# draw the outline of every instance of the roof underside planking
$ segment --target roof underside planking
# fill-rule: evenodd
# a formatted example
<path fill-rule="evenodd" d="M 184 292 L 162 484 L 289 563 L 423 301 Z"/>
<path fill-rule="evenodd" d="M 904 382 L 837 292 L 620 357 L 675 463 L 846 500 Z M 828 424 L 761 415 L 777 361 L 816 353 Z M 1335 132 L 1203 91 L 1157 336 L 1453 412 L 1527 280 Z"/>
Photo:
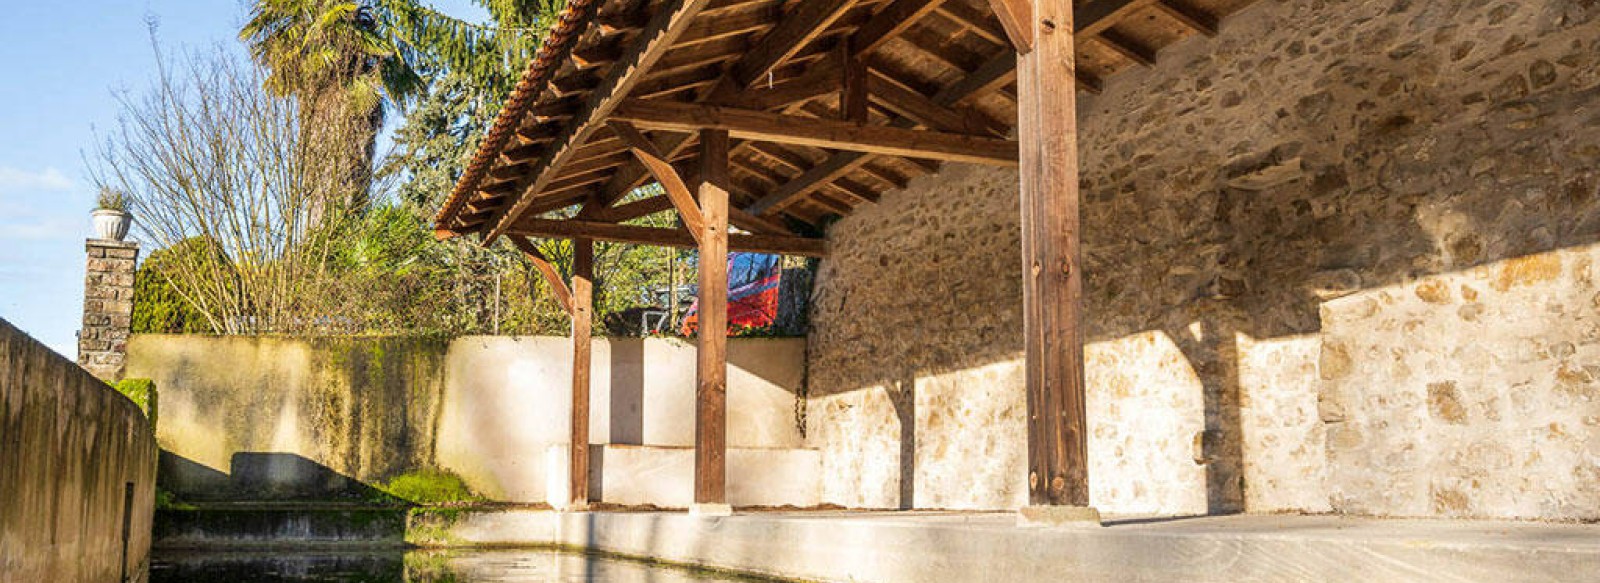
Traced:
<path fill-rule="evenodd" d="M 948 161 L 1015 165 L 1016 145 L 1006 140 L 1016 118 L 1015 49 L 992 5 L 1027 5 L 1026 0 L 573 0 L 436 220 L 441 238 L 478 233 L 487 244 L 502 235 L 593 239 L 693 246 L 691 232 L 629 227 L 620 223 L 680 208 L 691 214 L 698 129 L 727 129 L 735 139 L 730 154 L 731 224 L 752 234 L 730 242 L 735 249 L 821 255 L 824 248 L 801 237 L 832 215 L 844 215 Z M 1192 34 L 1215 34 L 1218 20 L 1253 0 L 1076 0 L 1077 89 L 1094 93 L 1105 78 L 1127 68 L 1152 65 L 1162 48 Z M 668 195 L 638 200 L 626 198 L 633 189 L 659 180 Z"/>

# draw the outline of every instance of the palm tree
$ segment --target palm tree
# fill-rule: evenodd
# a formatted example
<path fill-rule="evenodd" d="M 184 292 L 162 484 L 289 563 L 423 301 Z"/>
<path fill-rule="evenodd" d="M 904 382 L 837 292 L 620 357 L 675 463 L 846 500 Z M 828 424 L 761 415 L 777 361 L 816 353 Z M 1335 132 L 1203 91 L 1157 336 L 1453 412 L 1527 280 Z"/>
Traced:
<path fill-rule="evenodd" d="M 423 84 L 415 68 L 392 39 L 383 35 L 371 6 L 348 0 L 256 0 L 250 19 L 239 34 L 256 62 L 268 70 L 265 83 L 269 89 L 281 95 L 295 97 L 300 105 L 303 132 L 316 129 L 318 116 L 331 115 L 348 116 L 360 124 L 362 140 L 350 145 L 348 164 L 353 204 L 364 204 L 371 182 L 373 157 L 377 135 L 389 106 L 400 106 L 418 94 Z"/>
<path fill-rule="evenodd" d="M 308 129 L 316 115 L 351 115 L 365 123 L 365 143 L 353 144 L 349 162 L 356 203 L 363 203 L 371 181 L 376 139 L 389 109 L 403 108 L 428 88 L 419 71 L 433 74 L 451 70 L 468 76 L 493 97 L 502 97 L 514 84 L 524 62 L 533 54 L 565 0 L 476 0 L 493 18 L 497 26 L 479 26 L 446 16 L 414 0 L 254 0 L 251 17 L 239 34 L 256 62 L 270 71 L 265 81 L 270 90 L 299 99 Z"/>

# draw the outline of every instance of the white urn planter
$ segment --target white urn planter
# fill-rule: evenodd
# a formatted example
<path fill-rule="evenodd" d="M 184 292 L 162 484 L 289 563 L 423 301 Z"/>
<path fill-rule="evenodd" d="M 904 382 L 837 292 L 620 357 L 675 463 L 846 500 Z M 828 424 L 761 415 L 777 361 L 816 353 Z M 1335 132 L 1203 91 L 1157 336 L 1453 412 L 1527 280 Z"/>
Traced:
<path fill-rule="evenodd" d="M 123 241 L 127 235 L 132 221 L 132 215 L 124 211 L 104 209 L 99 209 L 92 212 L 93 226 L 96 234 L 99 239 L 115 241 Z"/>

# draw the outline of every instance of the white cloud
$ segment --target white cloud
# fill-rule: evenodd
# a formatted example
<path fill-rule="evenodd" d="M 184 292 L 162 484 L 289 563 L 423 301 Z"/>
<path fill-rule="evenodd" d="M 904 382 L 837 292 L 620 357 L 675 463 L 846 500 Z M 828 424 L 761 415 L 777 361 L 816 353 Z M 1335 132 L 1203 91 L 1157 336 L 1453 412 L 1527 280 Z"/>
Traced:
<path fill-rule="evenodd" d="M 42 171 L 34 172 L 8 167 L 0 166 L 0 195 L 19 194 L 26 195 L 68 191 L 74 188 L 75 182 L 56 168 L 47 168 Z"/>
<path fill-rule="evenodd" d="M 47 241 L 72 239 L 85 233 L 87 224 L 86 195 L 75 181 L 56 168 L 49 168 L 39 171 L 22 170 L 12 167 L 0 166 L 0 240 L 15 241 Z"/>

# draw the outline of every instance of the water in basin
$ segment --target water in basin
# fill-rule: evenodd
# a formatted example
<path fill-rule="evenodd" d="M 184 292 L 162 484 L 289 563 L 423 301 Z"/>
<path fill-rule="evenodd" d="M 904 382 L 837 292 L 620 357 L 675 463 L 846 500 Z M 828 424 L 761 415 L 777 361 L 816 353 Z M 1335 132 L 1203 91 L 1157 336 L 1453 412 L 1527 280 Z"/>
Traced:
<path fill-rule="evenodd" d="M 558 582 L 679 583 L 752 581 L 748 579 L 584 554 L 532 550 L 487 550 L 479 551 L 389 551 L 335 552 L 282 551 L 241 552 L 157 552 L 151 561 L 150 583 L 548 583 Z"/>

